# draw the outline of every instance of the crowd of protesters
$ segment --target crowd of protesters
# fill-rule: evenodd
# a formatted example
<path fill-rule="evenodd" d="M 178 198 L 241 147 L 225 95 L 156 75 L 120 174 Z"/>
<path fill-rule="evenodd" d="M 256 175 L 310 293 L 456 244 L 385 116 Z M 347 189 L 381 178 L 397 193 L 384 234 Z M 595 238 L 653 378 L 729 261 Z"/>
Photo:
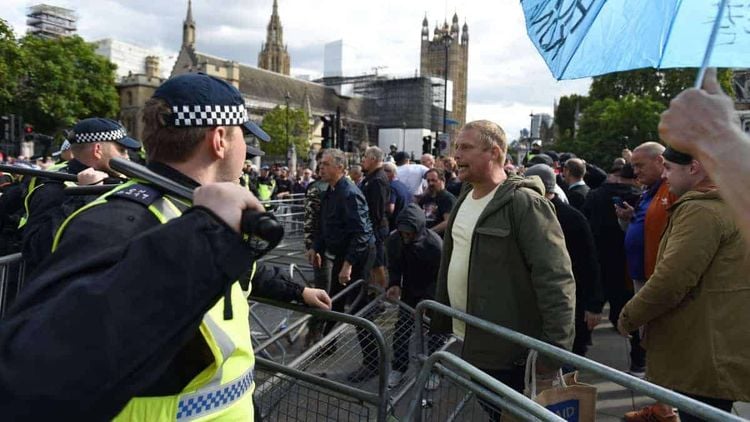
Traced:
<path fill-rule="evenodd" d="M 413 305 L 432 298 L 454 308 L 585 356 L 606 308 L 612 327 L 630 340 L 630 373 L 726 411 L 737 401 L 750 401 L 750 330 L 747 231 L 748 197 L 726 169 L 746 174 L 749 137 L 735 129 L 717 129 L 717 120 L 728 128 L 736 126 L 728 98 L 719 90 L 713 71 L 707 74 L 705 90 L 689 90 L 678 97 L 661 119 L 660 134 L 664 142 L 649 141 L 600 167 L 570 153 L 552 151 L 537 141 L 518 167 L 509 159 L 507 138 L 501 126 L 487 120 L 470 122 L 459 131 L 452 157 L 436 157 L 424 153 L 416 163 L 403 150 L 386 154 L 374 145 L 353 159 L 337 149 L 321 150 L 312 166 L 290 169 L 280 164 L 259 166 L 246 160 L 240 183 L 263 202 L 305 195 L 304 225 L 306 255 L 315 270 L 315 285 L 332 296 L 360 277 L 385 289 L 387 298 Z M 462 358 L 516 390 L 523 391 L 526 350 L 445 316 L 433 315 L 431 334 L 452 333 L 463 341 Z M 22 183 L 8 174 L 0 178 L 0 228 L 18 228 L 23 211 Z M 401 311 L 395 329 L 403 334 L 393 344 L 393 369 L 388 378 L 389 387 L 400 385 L 409 363 L 410 314 Z M 377 351 L 369 333 L 357 331 L 363 362 L 347 379 L 355 384 L 377 376 Z M 678 421 L 672 406 L 659 403 L 625 415 L 628 421 Z M 4 161 L 23 168 L 53 169 L 55 158 L 33 159 L 2 157 Z M 536 368 L 540 378 L 553 377 L 560 364 L 540 358 Z M 310 344 L 330 332 L 333 326 L 312 323 L 308 340 Z M 728 138 L 726 149 L 708 148 L 693 140 Z M 308 303 L 311 294 L 328 299 L 322 291 L 306 289 L 289 296 Z M 95 171 L 108 172 L 80 152 L 75 156 Z M 426 388 L 437 388 L 440 378 L 431 376 Z M 435 335 L 429 345 L 431 351 L 441 346 Z M 347 303 L 335 302 L 332 309 L 342 312 Z M 681 412 L 680 420 L 699 420 Z M 366 304 L 358 301 L 349 311 L 360 309 Z M 64 147 L 57 155 L 66 161 Z M 335 341 L 327 353 L 335 353 Z M 723 157 L 726 168 L 716 162 Z"/>
<path fill-rule="evenodd" d="M 596 337 L 591 335 L 606 308 L 612 327 L 630 340 L 630 373 L 728 411 L 734 401 L 750 399 L 747 382 L 750 372 L 747 347 L 747 312 L 738 308 L 750 286 L 740 275 L 747 269 L 745 240 L 701 160 L 654 140 L 645 143 L 600 167 L 570 153 L 557 153 L 537 144 L 517 167 L 507 157 L 507 143 L 501 127 L 489 121 L 470 122 L 460 131 L 454 156 L 436 158 L 426 153 L 414 164 L 406 153 L 396 151 L 388 157 L 375 146 L 366 150 L 362 164 L 350 167 L 348 178 L 345 158 L 336 150 L 323 150 L 320 159 L 336 169 L 335 185 L 319 185 L 312 195 L 320 204 L 306 212 L 306 233 L 312 262 L 318 269 L 325 253 L 335 262 L 345 260 L 328 275 L 327 286 L 349 283 L 355 273 L 387 288 L 387 298 L 400 299 L 411 305 L 433 298 L 460 310 L 544 340 L 583 356 Z M 432 324 L 433 333 L 450 332 L 463 339 L 463 358 L 521 392 L 525 351 L 458 322 L 435 314 Z M 658 404 L 627 414 L 625 420 L 678 420 L 671 406 Z M 399 384 L 407 367 L 408 345 L 394 341 L 394 370 L 388 380 L 391 387 Z M 348 379 L 357 383 L 375 375 L 367 359 Z M 536 369 L 542 377 L 553 375 L 557 364 L 541 361 Z M 685 349 L 696 334 L 717 345 Z M 690 377 L 671 363 L 680 354 L 681 368 L 692 367 Z M 404 316 L 396 326 L 410 334 Z M 336 202 L 337 213 L 325 212 L 330 201 Z M 741 326 L 726 319 L 732 314 L 743 320 Z M 371 268 L 385 267 L 386 279 Z M 319 169 L 324 182 L 329 168 Z M 695 420 L 690 414 L 682 413 L 682 420 Z M 719 310 L 726 303 L 734 313 Z M 438 385 L 438 380 L 430 379 L 428 387 Z"/>

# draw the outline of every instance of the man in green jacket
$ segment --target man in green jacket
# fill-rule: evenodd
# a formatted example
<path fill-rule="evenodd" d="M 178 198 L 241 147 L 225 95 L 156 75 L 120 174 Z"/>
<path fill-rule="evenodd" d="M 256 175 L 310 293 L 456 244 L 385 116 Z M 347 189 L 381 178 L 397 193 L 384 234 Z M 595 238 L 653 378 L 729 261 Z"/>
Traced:
<path fill-rule="evenodd" d="M 747 246 L 728 205 L 720 196 L 716 186 L 699 160 L 668 147 L 663 153 L 666 177 L 672 192 L 680 197 L 669 209 L 669 220 L 660 242 L 654 271 L 644 287 L 625 305 L 618 321 L 618 329 L 623 335 L 645 326 L 642 344 L 648 353 L 646 377 L 649 381 L 726 411 L 730 411 L 734 401 L 750 401 L 750 280 L 747 275 L 750 270 Z M 668 405 L 659 404 L 626 414 L 625 420 L 678 420 Z M 701 420 L 682 411 L 679 419 L 684 422 Z"/>
<path fill-rule="evenodd" d="M 458 136 L 455 156 L 458 166 L 458 176 L 462 182 L 468 182 L 470 188 L 465 187 L 451 213 L 445 233 L 443 253 L 438 278 L 436 300 L 467 313 L 567 349 L 571 348 L 574 336 L 575 285 L 562 231 L 550 202 L 544 198 L 544 187 L 537 178 L 527 180 L 514 176 L 508 177 L 503 169 L 507 151 L 507 140 L 502 127 L 490 121 L 476 121 L 465 124 Z M 464 340 L 462 357 L 517 391 L 522 391 L 526 349 L 456 320 L 440 315 L 433 315 L 432 327 L 435 332 L 451 331 Z M 538 362 L 541 372 L 551 372 L 554 366 L 547 362 Z"/>

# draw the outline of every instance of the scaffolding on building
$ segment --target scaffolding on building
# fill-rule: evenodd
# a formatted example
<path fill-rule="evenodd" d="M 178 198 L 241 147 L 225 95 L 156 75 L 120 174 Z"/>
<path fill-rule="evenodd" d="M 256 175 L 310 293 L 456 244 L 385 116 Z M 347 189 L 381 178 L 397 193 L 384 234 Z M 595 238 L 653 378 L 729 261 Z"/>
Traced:
<path fill-rule="evenodd" d="M 77 17 L 73 10 L 61 7 L 44 4 L 40 4 L 29 7 L 27 17 L 28 33 L 47 38 L 54 38 L 73 35 L 77 29 L 76 25 Z"/>

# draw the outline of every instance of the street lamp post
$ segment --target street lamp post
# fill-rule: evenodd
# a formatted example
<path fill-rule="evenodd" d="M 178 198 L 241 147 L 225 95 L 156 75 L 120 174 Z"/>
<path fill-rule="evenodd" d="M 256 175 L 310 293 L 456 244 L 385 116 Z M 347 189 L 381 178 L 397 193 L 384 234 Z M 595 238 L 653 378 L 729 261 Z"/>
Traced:
<path fill-rule="evenodd" d="M 290 95 L 288 90 L 285 95 L 285 107 L 286 105 L 285 114 L 285 134 L 287 150 L 287 165 L 289 168 L 289 175 L 292 179 L 296 174 L 296 150 L 294 144 L 290 140 L 290 130 L 289 107 Z"/>
<path fill-rule="evenodd" d="M 528 142 L 528 150 L 527 154 L 529 154 L 532 149 L 533 137 L 533 124 L 534 114 L 532 111 L 529 115 L 530 119 L 529 133 Z"/>
<path fill-rule="evenodd" d="M 444 85 L 443 122 L 442 129 L 444 134 L 447 133 L 447 98 L 448 86 L 449 56 L 449 48 L 453 37 L 446 31 L 443 35 L 442 39 L 444 46 L 445 50 L 444 63 Z"/>
<path fill-rule="evenodd" d="M 406 122 L 402 122 L 402 151 L 405 151 L 405 136 L 406 126 Z"/>

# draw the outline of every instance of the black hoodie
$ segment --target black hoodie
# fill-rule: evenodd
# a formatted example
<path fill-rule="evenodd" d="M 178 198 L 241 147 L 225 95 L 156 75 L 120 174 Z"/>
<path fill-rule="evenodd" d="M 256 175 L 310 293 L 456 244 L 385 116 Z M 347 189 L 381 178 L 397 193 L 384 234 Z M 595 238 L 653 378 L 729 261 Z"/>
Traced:
<path fill-rule="evenodd" d="M 388 265 L 390 286 L 400 286 L 402 290 L 402 298 L 407 303 L 411 301 L 405 298 L 413 299 L 415 303 L 423 299 L 430 299 L 434 298 L 442 250 L 442 239 L 433 231 L 426 228 L 424 211 L 415 204 L 410 204 L 401 211 L 396 221 L 397 227 L 405 225 L 410 226 L 418 235 L 412 243 L 404 243 L 398 230 L 394 230 L 387 239 L 386 248 L 388 255 Z"/>

